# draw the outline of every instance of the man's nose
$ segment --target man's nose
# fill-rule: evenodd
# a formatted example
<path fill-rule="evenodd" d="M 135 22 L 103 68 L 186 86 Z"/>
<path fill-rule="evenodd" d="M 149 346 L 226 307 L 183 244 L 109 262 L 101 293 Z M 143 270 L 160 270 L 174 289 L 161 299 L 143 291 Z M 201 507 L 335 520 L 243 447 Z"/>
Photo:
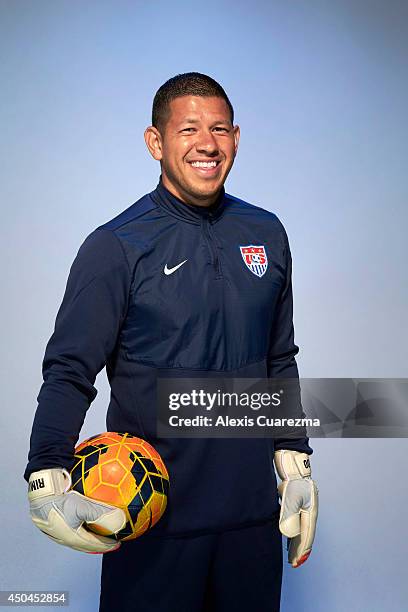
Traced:
<path fill-rule="evenodd" d="M 214 154 L 218 153 L 218 145 L 216 140 L 214 136 L 209 130 L 205 132 L 201 132 L 197 140 L 196 144 L 196 148 L 197 152 L 206 153 L 207 155 Z"/>

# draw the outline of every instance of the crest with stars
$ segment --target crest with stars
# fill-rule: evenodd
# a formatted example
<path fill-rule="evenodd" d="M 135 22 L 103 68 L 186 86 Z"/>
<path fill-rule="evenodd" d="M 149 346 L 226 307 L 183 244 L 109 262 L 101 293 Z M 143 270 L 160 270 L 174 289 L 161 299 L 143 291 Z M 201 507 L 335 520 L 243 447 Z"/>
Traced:
<path fill-rule="evenodd" d="M 248 245 L 246 246 L 240 246 L 240 251 L 243 259 L 248 269 L 256 276 L 261 277 L 265 274 L 268 266 L 268 261 L 266 251 L 264 246 L 258 245 Z"/>

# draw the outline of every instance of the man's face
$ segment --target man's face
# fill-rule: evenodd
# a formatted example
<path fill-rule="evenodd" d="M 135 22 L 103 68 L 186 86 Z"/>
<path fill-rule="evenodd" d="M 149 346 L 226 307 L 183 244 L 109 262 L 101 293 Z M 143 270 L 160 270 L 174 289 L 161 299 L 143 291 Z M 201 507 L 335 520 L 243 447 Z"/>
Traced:
<path fill-rule="evenodd" d="M 184 202 L 205 206 L 212 204 L 217 198 L 231 168 L 237 151 L 239 138 L 239 127 L 231 124 L 230 112 L 227 104 L 223 98 L 215 97 L 183 96 L 175 99 L 170 103 L 169 116 L 164 128 L 160 132 L 154 128 L 148 128 L 145 134 L 146 142 L 154 158 L 161 161 L 163 185 Z"/>

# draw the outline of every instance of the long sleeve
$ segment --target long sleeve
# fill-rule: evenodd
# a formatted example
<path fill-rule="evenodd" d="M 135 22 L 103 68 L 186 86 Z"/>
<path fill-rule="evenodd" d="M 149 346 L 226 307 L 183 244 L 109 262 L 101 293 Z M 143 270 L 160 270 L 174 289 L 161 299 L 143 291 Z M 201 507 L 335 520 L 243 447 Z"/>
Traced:
<path fill-rule="evenodd" d="M 285 266 L 285 280 L 278 303 L 269 347 L 268 370 L 268 378 L 293 379 L 289 386 L 292 397 L 291 404 L 291 416 L 293 416 L 293 407 L 295 407 L 296 416 L 304 416 L 301 404 L 300 389 L 297 383 L 299 376 L 295 357 L 299 350 L 294 341 L 292 281 L 292 262 L 289 244 L 286 232 L 282 225 L 283 237 L 283 247 Z M 309 454 L 313 452 L 308 443 L 306 435 L 300 438 L 275 438 L 275 450 L 284 449 L 295 450 Z"/>
<path fill-rule="evenodd" d="M 113 232 L 105 229 L 96 229 L 83 243 L 71 268 L 63 300 L 57 315 L 54 332 L 47 345 L 43 365 L 43 384 L 40 390 L 30 441 L 29 461 L 23 476 L 27 481 L 30 473 L 43 468 L 60 467 L 72 468 L 73 453 L 87 410 L 97 394 L 94 384 L 97 375 L 103 368 L 114 350 L 123 320 L 126 314 L 131 280 L 129 265 L 119 240 Z"/>

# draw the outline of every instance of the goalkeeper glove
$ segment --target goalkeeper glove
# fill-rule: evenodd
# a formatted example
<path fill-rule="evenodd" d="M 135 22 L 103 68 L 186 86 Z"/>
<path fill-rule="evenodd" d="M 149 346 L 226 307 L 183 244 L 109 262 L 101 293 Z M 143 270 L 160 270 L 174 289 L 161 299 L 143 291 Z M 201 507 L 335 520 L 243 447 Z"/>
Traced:
<path fill-rule="evenodd" d="M 278 487 L 281 504 L 279 527 L 282 534 L 289 538 L 288 558 L 293 567 L 298 567 L 306 561 L 310 555 L 315 535 L 316 524 L 318 513 L 318 490 L 316 484 L 311 478 L 311 471 L 309 455 L 291 450 L 277 450 L 274 456 L 275 466 L 282 481 Z"/>
<path fill-rule="evenodd" d="M 120 542 L 102 536 L 117 533 L 126 525 L 126 514 L 120 509 L 102 502 L 93 500 L 75 491 L 69 491 L 71 484 L 71 476 L 65 468 L 52 468 L 35 472 L 30 475 L 28 494 L 31 517 L 35 525 L 49 537 L 58 543 L 83 552 L 92 553 L 103 553 L 113 551 L 120 547 Z M 98 535 L 86 529 L 85 524 L 93 527 L 102 535 Z"/>

